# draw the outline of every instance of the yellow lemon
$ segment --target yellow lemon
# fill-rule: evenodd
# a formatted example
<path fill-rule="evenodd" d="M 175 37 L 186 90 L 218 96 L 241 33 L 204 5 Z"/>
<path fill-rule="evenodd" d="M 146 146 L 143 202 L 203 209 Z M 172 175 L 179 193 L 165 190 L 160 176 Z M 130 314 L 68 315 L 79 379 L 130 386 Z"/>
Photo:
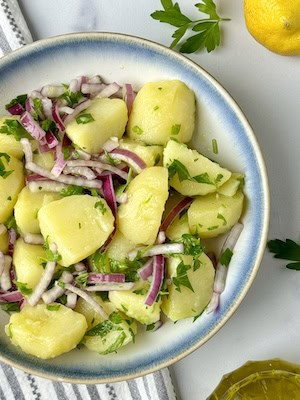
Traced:
<path fill-rule="evenodd" d="M 300 55 L 300 0 L 244 0 L 244 14 L 247 27 L 248 30 L 255 39 L 265 47 L 274 52 L 283 55 Z"/>

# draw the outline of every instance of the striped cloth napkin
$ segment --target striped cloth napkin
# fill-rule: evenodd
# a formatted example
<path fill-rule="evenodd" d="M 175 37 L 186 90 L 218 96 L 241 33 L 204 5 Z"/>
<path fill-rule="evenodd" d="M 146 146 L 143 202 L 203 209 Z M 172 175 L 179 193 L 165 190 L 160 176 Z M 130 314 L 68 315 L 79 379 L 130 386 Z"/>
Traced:
<path fill-rule="evenodd" d="M 168 369 L 162 369 L 162 370 L 137 379 L 111 384 L 85 385 L 79 385 L 53 381 L 31 375 L 11 367 L 3 363 L 0 363 L 0 400 L 74 400 L 166 400 L 175 400 L 176 396 Z M 0 0 L 0 57 L 28 43 L 32 42 L 32 37 L 16 0 Z"/>

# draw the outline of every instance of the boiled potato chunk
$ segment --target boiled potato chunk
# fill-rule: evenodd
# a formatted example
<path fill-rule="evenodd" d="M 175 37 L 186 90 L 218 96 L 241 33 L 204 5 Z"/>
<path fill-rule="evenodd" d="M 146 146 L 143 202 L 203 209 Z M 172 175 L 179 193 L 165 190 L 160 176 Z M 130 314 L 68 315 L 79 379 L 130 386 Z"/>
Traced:
<path fill-rule="evenodd" d="M 102 146 L 110 137 L 114 136 L 121 138 L 125 130 L 128 117 L 128 114 L 126 104 L 123 100 L 119 99 L 100 98 L 92 101 L 90 106 L 69 123 L 66 127 L 66 132 L 74 144 L 86 151 L 90 153 L 100 153 Z M 94 120 L 87 123 L 79 123 L 77 122 L 81 115 L 85 115 L 90 114 Z"/>
<path fill-rule="evenodd" d="M 58 193 L 50 192 L 38 192 L 34 193 L 30 191 L 26 185 L 19 194 L 17 202 L 14 209 L 14 212 L 17 226 L 23 234 L 29 233 L 36 234 L 40 233 L 39 221 L 37 216 L 40 208 L 45 205 L 53 201 L 62 198 Z"/>
<path fill-rule="evenodd" d="M 180 292 L 173 282 L 168 286 L 169 296 L 163 296 L 162 305 L 162 310 L 168 318 L 174 321 L 185 318 L 199 316 L 210 301 L 213 291 L 214 277 L 215 271 L 211 261 L 203 252 L 199 257 L 200 265 L 194 272 L 193 259 L 191 256 L 182 256 L 182 262 L 190 269 L 187 269 L 186 274 L 193 290 L 183 285 L 179 285 Z M 181 263 L 181 259 L 177 257 L 169 257 L 167 260 L 167 274 L 169 278 L 175 278 L 178 276 L 177 266 Z"/>
<path fill-rule="evenodd" d="M 228 181 L 217 190 L 217 192 L 223 195 L 228 196 L 234 196 L 239 189 L 243 187 L 244 181 L 244 175 L 239 173 L 232 173 L 232 175 Z"/>
<path fill-rule="evenodd" d="M 23 156 L 23 148 L 19 140 L 18 142 L 13 135 L 9 135 L 0 132 L 0 152 L 3 152 L 8 153 L 14 157 L 20 160 Z M 0 131 L 5 125 L 5 121 L 8 120 L 19 120 L 19 117 L 15 117 L 3 116 L 4 117 L 0 117 Z"/>
<path fill-rule="evenodd" d="M 20 313 L 16 313 L 11 316 L 9 323 L 6 327 L 6 332 L 11 338 L 13 344 L 20 347 L 24 352 L 43 359 L 48 359 L 56 357 L 75 348 L 84 335 L 87 328 L 87 323 L 84 316 L 66 307 L 61 304 L 57 304 L 57 309 L 50 310 L 48 306 L 44 304 L 39 304 L 33 307 L 26 304 Z"/>
<path fill-rule="evenodd" d="M 191 205 L 188 211 L 188 220 L 191 232 L 194 234 L 198 234 L 200 238 L 210 238 L 215 237 L 228 231 L 238 222 L 242 213 L 244 196 L 242 192 L 238 191 L 235 195 L 231 197 L 218 194 L 212 194 L 205 196 L 196 198 Z"/>
<path fill-rule="evenodd" d="M 178 215 L 171 224 L 166 231 L 166 236 L 169 240 L 173 240 L 180 239 L 183 234 L 188 234 L 190 233 L 190 229 L 189 227 L 187 213 L 185 212 L 182 216 Z"/>
<path fill-rule="evenodd" d="M 25 243 L 22 238 L 19 238 L 15 244 L 13 256 L 13 262 L 15 269 L 17 281 L 27 285 L 28 289 L 29 288 L 33 290 L 40 280 L 43 274 L 44 270 L 43 266 L 41 264 L 41 259 L 46 257 L 45 251 L 41 245 L 34 245 Z"/>
<path fill-rule="evenodd" d="M 131 181 L 127 189 L 128 201 L 120 205 L 118 216 L 118 225 L 119 229 L 124 236 L 136 244 L 145 244 L 150 245 L 154 243 L 156 239 L 161 221 L 165 203 L 168 197 L 168 173 L 166 168 L 162 167 L 151 167 L 145 169 Z"/>
<path fill-rule="evenodd" d="M 3 231 L 5 232 L 0 233 L 0 251 L 4 254 L 6 254 L 8 250 L 9 240 L 8 231 Z"/>
<path fill-rule="evenodd" d="M 180 193 L 186 196 L 205 195 L 216 191 L 218 187 L 222 186 L 231 176 L 231 172 L 221 167 L 216 163 L 203 156 L 195 150 L 190 149 L 185 145 L 170 139 L 164 151 L 164 156 L 163 163 L 165 167 L 176 166 L 174 175 L 170 180 L 170 185 Z M 177 171 L 183 166 L 188 172 L 190 177 L 188 180 L 184 173 L 181 178 Z"/>
<path fill-rule="evenodd" d="M 117 230 L 114 236 L 107 249 L 107 254 L 109 258 L 120 261 L 125 260 L 128 256 L 128 252 L 129 252 L 135 248 L 135 244 L 132 242 L 127 238 L 118 230 Z"/>
<path fill-rule="evenodd" d="M 148 325 L 157 322 L 160 318 L 160 311 L 161 299 L 149 306 L 146 305 L 145 302 L 147 295 L 147 289 L 149 288 L 149 284 L 148 286 L 143 292 L 141 286 L 139 289 L 140 293 L 134 293 L 134 291 L 109 291 L 109 300 L 114 304 L 116 308 L 120 310 L 130 317 L 133 318 L 142 324 Z"/>
<path fill-rule="evenodd" d="M 181 142 L 188 142 L 191 138 L 194 130 L 195 118 L 195 100 L 194 93 L 182 82 L 178 80 L 167 80 L 165 81 L 151 82 L 144 85 L 138 93 L 134 101 L 127 128 L 128 135 L 131 139 L 149 144 L 164 145 L 172 137 Z"/>
<path fill-rule="evenodd" d="M 50 151 L 51 152 L 48 152 L 33 154 L 33 162 L 46 169 L 50 171 L 53 167 L 55 163 L 54 156 L 54 152 Z"/>
<path fill-rule="evenodd" d="M 114 218 L 110 209 L 105 200 L 95 197 L 87 195 L 73 195 L 52 202 L 42 207 L 38 213 L 38 218 L 40 225 L 41 232 L 45 239 L 48 238 L 49 243 L 53 242 L 56 243 L 58 251 L 62 258 L 60 264 L 64 266 L 69 266 L 85 258 L 94 253 L 97 249 L 101 247 L 112 232 L 114 228 Z"/>
<path fill-rule="evenodd" d="M 23 165 L 21 161 L 12 156 L 8 156 L 9 158 L 9 162 L 2 155 L 1 160 L 3 162 L 6 171 L 13 171 L 9 176 L 5 177 L 0 176 L 0 223 L 5 223 L 9 217 L 17 200 L 17 197 L 24 185 L 24 180 Z"/>
<path fill-rule="evenodd" d="M 91 305 L 84 300 L 80 298 L 77 303 L 75 310 L 85 316 L 88 324 L 88 330 L 82 341 L 83 344 L 89 349 L 101 354 L 106 354 L 114 352 L 132 341 L 137 332 L 137 325 L 132 319 L 127 317 L 125 319 L 123 313 L 119 312 L 113 304 L 109 302 L 103 302 L 99 296 L 94 295 L 93 297 L 104 309 L 109 316 L 108 320 L 103 320 L 99 314 L 95 312 Z M 94 332 L 98 330 L 102 332 L 100 335 Z"/>
<path fill-rule="evenodd" d="M 163 153 L 163 147 L 155 145 L 151 146 L 147 146 L 141 143 L 139 143 L 129 139 L 122 139 L 119 143 L 119 148 L 129 150 L 136 154 L 146 163 L 147 167 L 150 167 L 158 165 L 162 165 Z"/>

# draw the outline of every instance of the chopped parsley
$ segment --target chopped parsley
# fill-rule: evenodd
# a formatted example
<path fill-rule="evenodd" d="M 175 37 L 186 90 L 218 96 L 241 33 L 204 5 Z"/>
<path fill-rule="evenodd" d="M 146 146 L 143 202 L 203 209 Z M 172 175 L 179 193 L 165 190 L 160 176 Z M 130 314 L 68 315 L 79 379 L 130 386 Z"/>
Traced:
<path fill-rule="evenodd" d="M 159 109 L 159 106 L 156 105 L 153 109 L 155 111 Z"/>
<path fill-rule="evenodd" d="M 171 134 L 174 135 L 178 135 L 181 129 L 181 124 L 174 124 L 171 129 Z"/>
<path fill-rule="evenodd" d="M 218 154 L 218 144 L 216 139 L 212 139 L 212 149 L 214 154 Z"/>
<path fill-rule="evenodd" d="M 214 225 L 209 227 L 206 229 L 209 231 L 215 230 L 219 228 L 219 225 Z"/>
<path fill-rule="evenodd" d="M 197 258 L 202 254 L 203 250 L 203 249 L 200 243 L 200 239 L 197 235 L 187 234 L 183 234 L 180 241 L 183 243 L 184 247 L 184 253 L 185 255 L 189 255 L 194 257 Z"/>
<path fill-rule="evenodd" d="M 227 225 L 227 221 L 224 216 L 223 214 L 218 213 L 217 216 L 217 218 L 222 220 L 223 222 L 223 226 Z"/>
<path fill-rule="evenodd" d="M 228 248 L 226 248 L 226 250 L 221 254 L 219 262 L 226 267 L 228 267 L 232 257 L 233 256 L 233 252 Z"/>
<path fill-rule="evenodd" d="M 3 177 L 1 178 L 5 179 L 15 171 L 13 170 L 8 170 L 4 169 L 6 168 L 3 161 L 1 159 L 2 157 L 6 162 L 8 165 L 10 162 L 11 157 L 6 153 L 0 153 L 0 177 Z"/>
<path fill-rule="evenodd" d="M 57 311 L 60 307 L 62 305 L 58 304 L 55 304 L 56 303 L 52 304 L 49 304 L 46 306 L 47 310 L 52 311 Z"/>
<path fill-rule="evenodd" d="M 41 126 L 44 131 L 48 132 L 50 129 L 52 122 L 51 120 L 47 119 L 45 121 L 44 119 L 41 123 Z"/>
<path fill-rule="evenodd" d="M 18 281 L 16 281 L 14 282 L 20 292 L 24 295 L 30 295 L 32 292 L 33 291 L 32 288 L 28 288 L 27 285 L 27 283 L 23 283 Z"/>
<path fill-rule="evenodd" d="M 83 194 L 83 190 L 84 190 L 82 187 L 74 185 L 69 185 L 66 189 L 62 189 L 60 192 L 60 195 L 64 197 L 70 196 L 73 195 L 78 195 Z"/>
<path fill-rule="evenodd" d="M 158 153 L 157 155 L 156 153 L 154 164 L 154 166 L 157 166 L 159 164 L 161 159 L 161 155 Z"/>
<path fill-rule="evenodd" d="M 133 132 L 139 135 L 143 134 L 143 130 L 138 126 L 137 125 L 133 127 L 132 130 Z"/>
<path fill-rule="evenodd" d="M 9 229 L 14 228 L 12 229 L 17 230 L 17 227 L 15 217 L 13 215 L 8 218 L 8 219 L 5 223 L 6 228 Z"/>
<path fill-rule="evenodd" d="M 7 198 L 8 201 L 11 201 L 12 199 L 11 195 L 10 197 L 9 195 Z"/>
<path fill-rule="evenodd" d="M 107 210 L 102 201 L 97 201 L 94 206 L 94 208 L 95 208 L 100 211 L 103 216 L 105 214 Z"/>
<path fill-rule="evenodd" d="M 20 139 L 25 138 L 32 140 L 33 139 L 32 137 L 25 129 L 17 119 L 6 119 L 0 129 L 0 133 L 2 133 L 8 135 L 12 135 L 18 141 L 20 141 Z"/>
<path fill-rule="evenodd" d="M 79 286 L 86 287 L 89 274 L 86 272 L 82 272 L 84 273 L 80 273 L 75 279 L 76 282 Z"/>
<path fill-rule="evenodd" d="M 0 308 L 5 312 L 9 314 L 13 313 L 14 312 L 19 312 L 20 310 L 20 303 L 18 302 L 10 302 L 12 303 L 4 302 L 0 302 Z"/>
<path fill-rule="evenodd" d="M 46 262 L 57 262 L 61 260 L 62 259 L 61 255 L 57 252 L 55 253 L 50 249 L 49 244 L 49 237 L 47 237 L 43 246 L 44 249 L 46 253 L 46 257 L 45 258 L 41 258 L 41 261 Z"/>
<path fill-rule="evenodd" d="M 24 108 L 25 108 L 25 104 L 27 99 L 27 94 L 21 94 L 23 95 L 18 95 L 16 98 L 12 99 L 9 103 L 5 105 L 5 109 L 7 110 L 17 104 L 19 104 Z"/>
<path fill-rule="evenodd" d="M 68 90 L 65 90 L 67 91 L 60 96 L 60 97 L 66 101 L 68 106 L 71 107 L 72 107 L 78 103 L 80 99 L 81 99 L 84 97 L 80 91 L 76 92 L 72 92 Z"/>
<path fill-rule="evenodd" d="M 176 269 L 176 277 L 172 277 L 172 281 L 175 286 L 177 291 L 181 292 L 181 290 L 180 286 L 184 286 L 191 290 L 193 292 L 194 292 L 193 288 L 187 274 L 187 271 L 192 268 L 191 267 L 190 265 L 186 265 L 182 260 L 178 265 Z"/>
<path fill-rule="evenodd" d="M 84 114 L 80 114 L 77 118 L 76 116 L 76 120 L 77 124 L 85 124 L 95 121 L 95 120 L 91 114 L 89 113 L 82 113 Z"/>

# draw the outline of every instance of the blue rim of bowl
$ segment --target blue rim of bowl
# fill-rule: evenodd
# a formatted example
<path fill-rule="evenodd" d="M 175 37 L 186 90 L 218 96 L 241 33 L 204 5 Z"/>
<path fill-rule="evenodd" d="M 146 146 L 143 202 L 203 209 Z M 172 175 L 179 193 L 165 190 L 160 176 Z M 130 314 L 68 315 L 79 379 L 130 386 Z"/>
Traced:
<path fill-rule="evenodd" d="M 25 57 L 36 53 L 45 51 L 49 48 L 70 43 L 111 41 L 115 40 L 123 43 L 132 44 L 157 52 L 163 56 L 164 54 L 179 62 L 189 66 L 189 68 L 201 75 L 212 86 L 218 91 L 224 101 L 242 124 L 253 149 L 258 167 L 260 172 L 261 182 L 261 186 L 263 191 L 261 208 L 262 214 L 260 238 L 251 272 L 242 288 L 234 299 L 234 301 L 223 316 L 204 337 L 188 345 L 183 351 L 179 349 L 176 354 L 168 354 L 167 358 L 147 364 L 144 368 L 126 373 L 117 373 L 113 372 L 113 376 L 102 377 L 94 376 L 81 378 L 72 374 L 66 375 L 66 371 L 61 375 L 55 374 L 46 369 L 42 370 L 26 365 L 21 364 L 10 358 L 0 354 L 0 360 L 14 367 L 29 373 L 37 375 L 45 378 L 80 384 L 87 384 L 107 383 L 136 378 L 156 371 L 162 368 L 170 366 L 195 351 L 219 331 L 236 311 L 251 286 L 259 268 L 264 253 L 269 226 L 270 202 L 268 181 L 266 169 L 259 145 L 252 129 L 241 109 L 229 93 L 225 90 L 221 84 L 204 69 L 196 63 L 184 56 L 158 43 L 140 37 L 117 33 L 109 32 L 83 32 L 60 35 L 37 41 L 13 52 L 3 57 L 0 61 L 0 70 Z"/>

